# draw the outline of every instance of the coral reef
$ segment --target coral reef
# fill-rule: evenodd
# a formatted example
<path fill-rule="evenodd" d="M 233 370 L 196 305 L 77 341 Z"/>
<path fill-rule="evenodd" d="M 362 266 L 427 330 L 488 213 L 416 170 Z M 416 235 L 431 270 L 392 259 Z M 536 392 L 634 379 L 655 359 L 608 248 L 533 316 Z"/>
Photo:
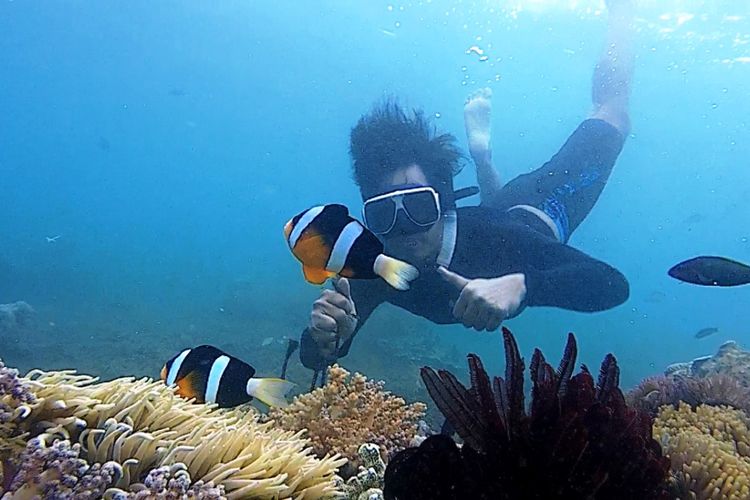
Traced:
<path fill-rule="evenodd" d="M 86 461 L 79 458 L 80 444 L 71 445 L 66 441 L 57 441 L 50 446 L 46 445 L 44 436 L 31 439 L 19 459 L 19 467 L 2 499 L 5 500 L 21 500 L 29 498 L 72 498 L 84 500 L 93 500 L 102 498 L 106 489 L 122 475 L 122 467 L 114 462 L 89 466 Z"/>
<path fill-rule="evenodd" d="M 223 486 L 215 487 L 212 482 L 206 483 L 199 481 L 192 483 L 191 478 L 186 466 L 181 463 L 176 463 L 170 467 L 164 466 L 151 470 L 143 482 L 130 486 L 130 491 L 126 492 L 120 489 L 112 488 L 105 492 L 105 498 L 115 500 L 147 500 L 180 499 L 215 500 L 226 499 Z"/>
<path fill-rule="evenodd" d="M 350 478 L 345 484 L 341 484 L 339 488 L 343 493 L 342 500 L 377 500 L 383 498 L 382 490 L 384 482 L 385 464 L 381 457 L 380 447 L 372 443 L 365 443 L 359 447 L 358 454 L 360 464 L 358 473 Z"/>
<path fill-rule="evenodd" d="M 36 398 L 18 376 L 18 371 L 7 367 L 0 360 L 0 461 L 8 459 L 12 456 L 18 456 L 25 447 L 25 435 L 18 431 L 17 425 L 30 411 L 28 404 L 36 402 Z"/>
<path fill-rule="evenodd" d="M 45 436 L 45 442 L 58 438 L 79 445 L 80 458 L 89 464 L 117 462 L 121 470 L 112 486 L 125 490 L 148 477 L 153 469 L 182 462 L 192 478 L 224 488 L 227 498 L 321 498 L 336 494 L 335 472 L 346 461 L 336 456 L 319 459 L 313 455 L 310 443 L 301 433 L 275 428 L 269 423 L 259 423 L 257 414 L 239 409 L 221 410 L 211 405 L 194 404 L 181 398 L 159 381 L 126 378 L 100 383 L 94 378 L 71 371 L 45 372 L 34 370 L 20 380 L 33 396 L 33 401 L 23 404 L 24 410 L 4 429 L 11 438 Z M 21 465 L 7 459 L 3 469 L 3 482 L 8 485 L 10 472 Z M 2 442 L 8 449 L 14 445 L 3 437 Z"/>
<path fill-rule="evenodd" d="M 652 499 L 666 497 L 665 483 L 670 461 L 662 455 L 659 443 L 652 438 L 652 419 L 647 413 L 628 407 L 619 386 L 619 370 L 614 356 L 608 355 L 603 362 L 597 384 L 586 368 L 573 376 L 577 347 L 573 335 L 569 335 L 563 358 L 557 372 L 548 364 L 539 350 L 535 350 L 530 367 L 532 391 L 528 413 L 524 403 L 524 364 L 510 330 L 503 328 L 506 362 L 505 378 L 495 377 L 492 382 L 476 355 L 468 355 L 471 388 L 465 388 L 452 373 L 423 368 L 422 377 L 434 401 L 464 441 L 462 449 L 444 435 L 427 438 L 419 448 L 411 448 L 396 455 L 388 465 L 385 476 L 385 498 L 436 499 L 447 498 L 508 499 L 527 498 Z"/>
<path fill-rule="evenodd" d="M 734 378 L 744 387 L 750 388 L 750 351 L 742 350 L 735 341 L 729 341 L 722 344 L 715 355 L 699 357 L 689 362 L 670 365 L 666 370 L 666 375 L 677 375 L 693 377 L 705 377 L 716 374 L 728 375 Z"/>
<path fill-rule="evenodd" d="M 223 486 L 216 487 L 211 483 L 205 484 L 200 480 L 193 485 L 185 464 L 178 463 L 170 467 L 160 467 L 149 472 L 144 481 L 130 486 L 130 491 L 108 487 L 122 478 L 123 470 L 119 463 L 110 461 L 102 465 L 98 464 L 90 465 L 80 457 L 81 445 L 76 443 L 72 445 L 66 440 L 56 440 L 50 446 L 45 442 L 53 436 L 45 435 L 29 440 L 25 450 L 19 459 L 19 467 L 2 498 L 6 500 L 24 500 L 30 498 L 67 498 L 85 500 L 93 500 L 102 498 L 143 500 L 154 499 L 171 499 L 190 498 L 212 500 L 225 499 Z"/>
<path fill-rule="evenodd" d="M 33 317 L 35 313 L 34 309 L 27 303 L 23 301 L 18 301 L 14 303 L 4 304 L 0 304 L 0 333 L 8 332 L 20 327 L 27 325 Z"/>
<path fill-rule="evenodd" d="M 750 498 L 750 433 L 747 416 L 742 411 L 728 408 L 701 405 L 694 409 L 682 402 L 677 408 L 670 406 L 663 406 L 654 424 L 654 434 L 661 439 L 665 452 L 671 459 L 673 474 L 672 488 L 674 497 L 684 500 L 738 500 Z"/>
<path fill-rule="evenodd" d="M 750 391 L 729 375 L 717 374 L 712 374 L 702 378 L 687 376 L 657 376 L 646 378 L 626 394 L 628 404 L 656 416 L 661 406 L 670 405 L 676 408 L 680 402 L 684 402 L 694 408 L 702 404 L 717 406 L 725 405 L 745 411 L 750 410 Z"/>
<path fill-rule="evenodd" d="M 316 453 L 320 456 L 332 453 L 339 453 L 350 460 L 355 471 L 359 463 L 357 452 L 361 443 L 373 443 L 379 446 L 384 454 L 384 459 L 407 446 L 417 433 L 418 422 L 424 414 L 425 405 L 421 403 L 406 404 L 404 400 L 384 390 L 384 383 L 370 380 L 358 373 L 352 375 L 342 367 L 335 365 L 329 368 L 326 385 L 309 393 L 298 396 L 287 408 L 273 409 L 268 417 L 282 428 L 292 431 L 306 430 Z"/>

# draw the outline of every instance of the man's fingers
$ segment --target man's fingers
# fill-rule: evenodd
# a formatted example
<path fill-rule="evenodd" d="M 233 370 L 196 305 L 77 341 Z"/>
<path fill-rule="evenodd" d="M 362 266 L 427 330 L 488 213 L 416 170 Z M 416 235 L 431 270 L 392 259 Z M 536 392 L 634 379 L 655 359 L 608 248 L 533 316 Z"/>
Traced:
<path fill-rule="evenodd" d="M 320 298 L 315 304 L 324 305 L 340 309 L 345 314 L 354 314 L 354 307 L 352 301 L 340 293 L 332 290 L 324 290 Z"/>
<path fill-rule="evenodd" d="M 342 308 L 349 314 L 356 314 L 356 309 L 353 301 L 351 295 L 351 290 L 349 280 L 345 278 L 335 278 L 333 282 L 334 287 L 337 292 L 347 299 L 347 306 Z"/>
<path fill-rule="evenodd" d="M 499 313 L 494 313 L 492 317 L 488 323 L 487 327 L 487 331 L 494 331 L 498 329 L 503 320 L 503 315 Z"/>
<path fill-rule="evenodd" d="M 476 301 L 471 301 L 467 306 L 463 316 L 464 324 L 470 328 L 473 328 L 481 332 L 482 327 L 482 323 L 484 312 L 478 305 Z"/>
<path fill-rule="evenodd" d="M 470 280 L 458 274 L 453 272 L 442 266 L 439 266 L 437 269 L 438 274 L 446 281 L 451 284 L 459 290 L 462 290 L 465 286 Z"/>
<path fill-rule="evenodd" d="M 317 306 L 317 310 L 321 313 L 330 317 L 334 319 L 337 324 L 341 324 L 348 319 L 348 315 L 345 310 L 339 307 L 327 302 L 322 302 Z"/>
<path fill-rule="evenodd" d="M 465 294 L 461 293 L 458 298 L 453 307 L 452 313 L 455 318 L 462 321 L 468 302 Z"/>
<path fill-rule="evenodd" d="M 339 277 L 334 279 L 333 282 L 334 288 L 348 299 L 351 299 L 351 295 L 350 286 L 348 279 Z"/>
<path fill-rule="evenodd" d="M 334 333 L 337 329 L 337 324 L 334 318 L 329 315 L 324 313 L 320 311 L 314 311 L 311 315 L 311 326 L 321 335 L 325 332 L 326 334 L 331 333 L 329 334 L 335 337 L 335 333 Z"/>

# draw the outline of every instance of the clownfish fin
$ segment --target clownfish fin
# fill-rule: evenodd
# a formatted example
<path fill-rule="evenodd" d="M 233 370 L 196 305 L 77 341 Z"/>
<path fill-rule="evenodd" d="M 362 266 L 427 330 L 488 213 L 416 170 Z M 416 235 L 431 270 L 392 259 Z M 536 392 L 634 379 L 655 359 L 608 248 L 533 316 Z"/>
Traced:
<path fill-rule="evenodd" d="M 288 403 L 284 396 L 295 387 L 295 384 L 286 380 L 274 378 L 250 378 L 247 383 L 246 390 L 248 395 L 258 399 L 258 400 L 271 407 L 287 407 Z"/>
<path fill-rule="evenodd" d="M 194 399 L 199 403 L 203 403 L 205 395 L 201 394 L 201 391 L 199 387 L 200 379 L 200 375 L 197 371 L 193 371 L 176 382 L 177 388 L 177 394 L 187 399 Z"/>
<path fill-rule="evenodd" d="M 373 271 L 387 282 L 393 287 L 399 290 L 408 290 L 410 286 L 410 282 L 416 279 L 419 275 L 418 270 L 413 266 L 407 263 L 380 253 L 376 259 L 373 267 Z"/>
<path fill-rule="evenodd" d="M 324 269 L 314 268 L 309 266 L 303 265 L 303 273 L 307 281 L 314 284 L 321 285 L 328 279 L 336 275 L 335 274 Z"/>

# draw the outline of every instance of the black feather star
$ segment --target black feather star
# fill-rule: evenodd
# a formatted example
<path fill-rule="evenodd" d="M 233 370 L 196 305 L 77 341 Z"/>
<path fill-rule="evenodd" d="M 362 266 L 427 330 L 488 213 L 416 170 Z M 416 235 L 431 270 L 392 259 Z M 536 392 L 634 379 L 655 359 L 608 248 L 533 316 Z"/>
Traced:
<path fill-rule="evenodd" d="M 420 373 L 433 400 L 464 442 L 461 449 L 447 436 L 432 436 L 419 447 L 405 450 L 394 457 L 386 470 L 384 495 L 386 499 L 602 499 L 656 499 L 665 497 L 663 486 L 669 470 L 669 460 L 662 456 L 660 446 L 652 437 L 652 418 L 644 412 L 628 407 L 619 388 L 619 370 L 615 357 L 607 354 L 602 364 L 597 384 L 586 367 L 582 366 L 580 373 L 573 375 L 577 354 L 576 338 L 569 333 L 562 361 L 556 371 L 536 348 L 530 366 L 532 388 L 528 414 L 524 400 L 524 363 L 512 333 L 503 327 L 506 364 L 504 377 L 490 378 L 477 355 L 468 355 L 471 388 L 465 388 L 451 372 L 424 367 Z"/>

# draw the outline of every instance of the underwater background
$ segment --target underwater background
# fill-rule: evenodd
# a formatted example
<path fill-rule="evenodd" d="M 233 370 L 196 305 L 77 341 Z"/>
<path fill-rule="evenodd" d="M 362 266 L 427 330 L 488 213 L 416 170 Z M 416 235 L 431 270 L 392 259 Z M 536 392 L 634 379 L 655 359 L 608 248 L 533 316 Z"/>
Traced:
<path fill-rule="evenodd" d="M 471 91 L 487 86 L 493 90 L 492 145 L 495 163 L 505 181 L 547 162 L 589 111 L 592 68 L 603 46 L 606 15 L 603 1 L 567 1 L 277 2 L 241 1 L 30 2 L 1 0 L 0 17 L 0 304 L 24 300 L 37 310 L 31 324 L 1 333 L 0 355 L 7 364 L 24 370 L 72 368 L 106 378 L 128 375 L 156 377 L 165 361 L 183 348 L 209 342 L 254 365 L 262 375 L 278 375 L 288 338 L 298 338 L 320 289 L 305 282 L 282 237 L 282 226 L 291 216 L 314 204 L 341 202 L 357 215 L 362 204 L 350 174 L 348 134 L 358 118 L 383 96 L 396 96 L 405 105 L 423 108 L 440 130 L 454 133 L 465 146 L 462 103 Z M 747 346 L 750 287 L 725 289 L 696 287 L 672 280 L 665 272 L 672 264 L 703 253 L 750 260 L 747 198 L 750 193 L 750 4 L 743 1 L 638 1 L 637 65 L 631 103 L 632 133 L 596 208 L 569 243 L 621 270 L 629 280 L 632 294 L 625 305 L 596 315 L 533 307 L 505 324 L 513 330 L 527 361 L 535 345 L 556 360 L 569 330 L 577 333 L 581 362 L 595 367 L 607 351 L 618 357 L 625 389 L 669 364 L 712 353 L 729 338 Z M 386 304 L 370 318 L 342 365 L 386 382 L 388 390 L 427 402 L 419 377 L 419 366 L 445 367 L 465 376 L 465 354 L 477 352 L 493 374 L 503 369 L 500 334 L 477 333 L 460 326 L 437 326 Z M 305 391 L 312 375 L 294 357 L 289 376 Z M 467 161 L 455 187 L 476 184 L 473 166 Z M 693 334 L 709 326 L 720 332 L 699 340 Z"/>

